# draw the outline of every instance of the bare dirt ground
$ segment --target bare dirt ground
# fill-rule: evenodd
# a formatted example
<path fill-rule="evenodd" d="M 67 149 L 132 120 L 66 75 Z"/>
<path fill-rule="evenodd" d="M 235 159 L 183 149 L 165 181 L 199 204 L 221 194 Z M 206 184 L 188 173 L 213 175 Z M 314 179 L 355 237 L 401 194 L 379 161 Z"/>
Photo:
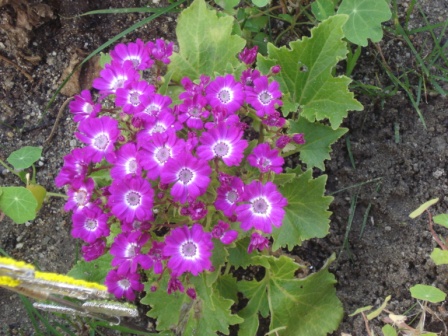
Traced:
<path fill-rule="evenodd" d="M 335 200 L 331 207 L 333 212 L 330 234 L 324 239 L 308 241 L 294 252 L 317 269 L 334 251 L 340 257 L 331 267 L 338 280 L 338 293 L 347 314 L 362 306 L 377 305 L 388 295 L 393 295 L 388 310 L 403 314 L 413 304 L 408 289 L 418 283 L 434 285 L 448 293 L 448 267 L 435 267 L 428 257 L 434 246 L 425 219 L 410 220 L 408 214 L 424 201 L 439 196 L 441 200 L 435 209 L 445 213 L 448 203 L 445 197 L 448 174 L 445 158 L 448 153 L 448 101 L 440 95 L 429 95 L 420 106 L 427 125 L 426 130 L 403 92 L 385 99 L 373 98 L 358 90 L 358 99 L 366 106 L 364 111 L 351 114 L 344 125 L 350 129 L 349 138 L 356 168 L 351 165 L 345 138 L 334 146 L 331 161 L 327 161 L 328 193 L 334 193 Z M 25 145 L 44 146 L 44 153 L 37 169 L 37 181 L 50 191 L 56 191 L 53 181 L 62 163 L 62 157 L 79 144 L 73 137 L 75 127 L 67 110 L 63 110 L 58 120 L 59 110 L 66 98 L 90 85 L 92 67 L 85 67 L 66 93 L 59 96 L 47 112 L 46 106 L 67 70 L 104 42 L 145 16 L 138 14 L 89 16 L 74 18 L 77 14 L 100 8 L 142 7 L 148 2 L 135 0 L 105 1 L 70 0 L 22 1 L 0 1 L 0 156 L 3 160 L 13 151 Z M 7 219 L 0 222 L 0 247 L 13 257 L 38 265 L 43 270 L 64 273 L 70 269 L 75 259 L 76 243 L 70 236 L 70 217 L 62 210 L 63 200 L 52 199 L 41 211 L 37 219 L 24 225 L 16 225 Z M 0 289 L 0 335 L 33 335 L 32 329 L 17 295 Z M 381 67 L 377 49 L 370 45 L 365 49 L 353 76 L 363 83 L 385 87 L 391 83 Z M 415 59 L 401 39 L 387 32 L 380 48 L 388 64 L 398 74 L 406 69 L 416 68 Z M 136 39 L 150 40 L 158 37 L 173 40 L 175 16 L 164 16 L 126 37 L 127 42 Z M 419 5 L 432 23 L 448 20 L 448 3 L 444 0 L 419 0 Z M 366 335 L 364 323 L 360 317 L 346 317 L 336 335 L 345 332 L 354 335 Z M 447 335 L 443 326 L 448 320 L 439 321 L 433 316 L 427 315 L 427 330 Z M 348 239 L 348 250 L 343 247 L 352 199 L 357 194 L 357 205 Z M 13 175 L 0 171 L 0 185 L 20 185 Z M 416 36 L 415 43 L 418 49 L 430 48 L 428 35 Z M 410 23 L 416 27 L 424 22 L 416 9 Z M 366 226 L 361 236 L 361 224 L 368 205 L 371 204 Z M 400 1 L 398 9 L 404 13 L 410 1 Z M 358 188 L 352 186 L 369 181 Z M 376 327 L 382 324 L 374 321 Z"/>

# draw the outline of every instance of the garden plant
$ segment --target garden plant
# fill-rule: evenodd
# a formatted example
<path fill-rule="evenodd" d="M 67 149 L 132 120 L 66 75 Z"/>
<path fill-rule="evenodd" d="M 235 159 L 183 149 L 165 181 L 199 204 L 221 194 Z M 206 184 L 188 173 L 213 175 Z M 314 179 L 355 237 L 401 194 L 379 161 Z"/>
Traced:
<path fill-rule="evenodd" d="M 202 0 L 195 0 L 179 17 L 176 31 L 178 51 L 174 51 L 174 43 L 161 39 L 120 43 L 102 58 L 103 69 L 92 85 L 96 91 L 83 90 L 68 106 L 78 127 L 75 137 L 86 145 L 75 149 L 64 158 L 64 164 L 55 181 L 57 187 L 65 187 L 69 196 L 64 210 L 72 212 L 72 237 L 82 239 L 82 257 L 69 274 L 73 278 L 102 283 L 115 297 L 145 306 L 148 316 L 156 319 L 156 330 L 167 335 L 209 335 L 237 330 L 238 335 L 256 335 L 260 317 L 269 318 L 269 333 L 285 335 L 323 335 L 336 330 L 344 312 L 335 290 L 335 279 L 328 269 L 335 256 L 330 256 L 322 268 L 310 274 L 286 253 L 306 240 L 328 235 L 331 197 L 325 195 L 324 161 L 330 158 L 331 145 L 348 131 L 340 125 L 349 112 L 363 107 L 349 90 L 350 78 L 335 74 L 335 66 L 348 55 L 348 41 L 364 47 L 369 39 L 376 41 L 382 38 L 381 22 L 391 17 L 387 1 L 378 0 L 374 6 L 361 1 L 345 0 L 338 6 L 333 0 L 314 2 L 311 7 L 317 23 L 309 35 L 279 48 L 268 42 L 264 54 L 258 52 L 259 45 L 248 45 L 233 17 L 232 6 L 224 8 L 227 12 L 217 12 Z M 294 165 L 286 168 L 285 157 L 293 158 Z M 361 28 L 360 22 L 367 18 L 368 26 Z"/>

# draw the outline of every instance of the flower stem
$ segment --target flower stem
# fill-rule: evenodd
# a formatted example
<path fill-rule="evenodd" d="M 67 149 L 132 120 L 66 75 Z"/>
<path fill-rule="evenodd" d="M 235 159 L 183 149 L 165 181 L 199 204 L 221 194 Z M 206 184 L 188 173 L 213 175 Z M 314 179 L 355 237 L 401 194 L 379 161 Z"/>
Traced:
<path fill-rule="evenodd" d="M 61 198 L 68 199 L 68 196 L 60 193 L 47 192 L 46 195 L 46 196 L 53 197 L 57 197 Z"/>

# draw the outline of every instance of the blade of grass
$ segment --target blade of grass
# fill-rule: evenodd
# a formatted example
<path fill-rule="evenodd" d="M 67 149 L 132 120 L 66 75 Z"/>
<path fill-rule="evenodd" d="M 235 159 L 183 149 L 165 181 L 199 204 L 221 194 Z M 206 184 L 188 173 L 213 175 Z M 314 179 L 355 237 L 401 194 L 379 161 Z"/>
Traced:
<path fill-rule="evenodd" d="M 372 203 L 373 202 L 369 201 L 368 205 L 364 214 L 360 232 L 359 237 L 360 238 L 362 238 L 366 225 L 372 204 Z M 379 182 L 376 187 L 375 192 L 376 193 L 380 190 L 381 184 L 381 182 Z"/>
<path fill-rule="evenodd" d="M 348 237 L 351 230 L 352 225 L 356 209 L 358 195 L 358 191 L 356 194 L 351 196 L 351 201 L 349 211 L 349 216 L 344 237 L 343 243 L 340 250 L 339 255 L 340 256 L 344 250 L 348 253 L 350 260 L 352 256 L 352 255 L 349 244 Z"/>
<path fill-rule="evenodd" d="M 142 7 L 139 7 L 135 8 L 123 8 L 103 9 L 90 11 L 79 15 L 80 17 L 83 16 L 89 15 L 108 14 L 118 14 L 139 13 L 157 13 L 161 12 L 165 9 L 163 8 L 156 8 Z"/>
<path fill-rule="evenodd" d="M 76 71 L 84 64 L 93 57 L 118 40 L 125 36 L 129 33 L 147 24 L 158 17 L 162 15 L 170 12 L 174 9 L 182 4 L 188 0 L 180 0 L 165 8 L 161 8 L 160 12 L 152 14 L 152 15 L 136 23 L 110 39 L 92 52 L 79 64 L 78 64 L 68 76 L 61 84 L 53 95 L 46 107 L 44 113 L 46 113 L 54 101 L 61 90 L 66 84 Z"/>
<path fill-rule="evenodd" d="M 370 180 L 359 183 L 356 184 L 351 186 L 340 189 L 334 192 L 330 193 L 330 195 L 334 195 L 341 192 L 355 188 L 360 187 L 367 184 L 379 181 L 383 180 L 382 179 L 382 177 L 378 177 Z"/>
<path fill-rule="evenodd" d="M 347 134 L 346 139 L 346 145 L 350 161 L 352 165 L 353 169 L 356 169 L 356 167 L 352 151 L 351 150 L 351 145 L 350 138 Z"/>

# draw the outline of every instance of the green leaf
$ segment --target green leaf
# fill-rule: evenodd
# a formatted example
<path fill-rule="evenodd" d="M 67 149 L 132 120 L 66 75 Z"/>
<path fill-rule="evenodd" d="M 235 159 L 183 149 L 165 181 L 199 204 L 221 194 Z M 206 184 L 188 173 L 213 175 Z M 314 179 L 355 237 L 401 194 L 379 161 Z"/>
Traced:
<path fill-rule="evenodd" d="M 443 250 L 439 248 L 434 248 L 434 249 L 430 256 L 436 265 L 441 265 L 448 264 L 448 252 L 447 250 Z"/>
<path fill-rule="evenodd" d="M 283 174 L 275 174 L 273 182 L 278 186 L 281 186 L 289 182 L 296 177 L 296 174 L 292 173 L 285 173 Z"/>
<path fill-rule="evenodd" d="M 230 274 L 224 274 L 226 275 L 221 275 L 218 279 L 215 287 L 223 298 L 230 299 L 236 302 L 238 299 L 238 294 L 237 281 L 235 277 L 234 277 Z"/>
<path fill-rule="evenodd" d="M 240 267 L 246 268 L 252 263 L 252 259 L 255 252 L 251 254 L 247 253 L 247 249 L 249 244 L 250 237 L 246 237 L 235 242 L 235 247 L 228 249 L 229 255 L 228 260 L 230 264 L 237 268 Z"/>
<path fill-rule="evenodd" d="M 444 301 L 446 297 L 446 294 L 438 288 L 431 286 L 418 284 L 410 288 L 411 295 L 413 298 L 434 303 L 436 303 Z"/>
<path fill-rule="evenodd" d="M 240 2 L 240 0 L 214 0 L 215 3 L 226 11 L 229 12 L 231 12 Z"/>
<path fill-rule="evenodd" d="M 318 21 L 322 21 L 335 14 L 335 8 L 333 0 L 317 0 L 311 4 L 311 9 L 313 14 Z"/>
<path fill-rule="evenodd" d="M 227 16 L 218 17 L 215 11 L 207 9 L 206 4 L 204 0 L 195 0 L 190 7 L 186 9 L 179 15 L 178 24 L 176 30 L 177 39 L 179 44 L 179 53 L 174 53 L 171 58 L 171 62 L 168 68 L 168 73 L 172 73 L 172 79 L 179 82 L 183 77 L 187 76 L 192 80 L 197 79 L 203 74 L 214 77 L 218 73 L 222 74 L 228 69 L 228 65 L 241 68 L 242 66 L 237 58 L 237 54 L 245 47 L 245 40 L 238 36 L 231 34 L 234 20 L 233 17 Z"/>
<path fill-rule="evenodd" d="M 291 112 L 295 112 L 298 106 L 301 110 L 300 114 L 311 122 L 328 119 L 333 129 L 338 129 L 343 119 L 347 116 L 348 110 L 363 110 L 362 106 L 348 89 L 351 79 L 345 76 L 334 77 L 331 72 L 338 62 L 346 58 L 347 51 L 346 42 L 342 41 L 343 35 L 342 28 L 348 17 L 344 15 L 337 15 L 329 18 L 311 30 L 311 37 L 305 37 L 301 40 L 289 43 L 290 48 L 285 47 L 277 48 L 273 44 L 268 44 L 268 56 L 264 57 L 258 54 L 257 64 L 262 73 L 268 73 L 270 68 L 275 65 L 279 65 L 286 71 L 281 71 L 276 77 L 284 94 L 283 99 L 284 105 L 281 111 L 285 117 Z"/>
<path fill-rule="evenodd" d="M 101 169 L 91 173 L 89 176 L 93 179 L 97 187 L 99 188 L 110 185 L 112 181 L 110 174 L 110 169 Z"/>
<path fill-rule="evenodd" d="M 46 190 L 43 186 L 36 184 L 29 184 L 26 188 L 31 191 L 37 202 L 37 205 L 35 210 L 36 214 L 41 208 L 45 199 L 47 191 Z"/>
<path fill-rule="evenodd" d="M 252 0 L 252 2 L 255 6 L 259 7 L 263 7 L 266 6 L 269 2 L 269 0 Z"/>
<path fill-rule="evenodd" d="M 435 198 L 426 202 L 421 205 L 408 216 L 412 219 L 414 219 L 419 216 L 431 206 L 435 204 L 439 201 L 439 198 Z"/>
<path fill-rule="evenodd" d="M 309 170 L 296 178 L 291 182 L 279 188 L 282 195 L 288 199 L 288 204 L 285 209 L 286 213 L 282 226 L 279 228 L 274 228 L 272 236 L 274 240 L 272 249 L 276 250 L 281 247 L 287 247 L 290 251 L 295 246 L 301 244 L 303 240 L 314 238 L 322 238 L 329 232 L 329 217 L 331 213 L 328 208 L 334 197 L 324 196 L 327 175 L 323 175 L 315 179 L 312 178 L 312 171 Z"/>
<path fill-rule="evenodd" d="M 0 199 L 0 210 L 4 212 L 6 216 L 10 217 L 14 222 L 18 224 L 22 224 L 26 222 L 35 218 L 36 214 L 36 208 L 38 204 L 32 192 L 24 187 L 1 187 L 2 193 Z"/>
<path fill-rule="evenodd" d="M 112 259 L 112 255 L 108 254 L 104 254 L 104 255 L 92 261 L 88 262 L 84 260 L 79 260 L 72 268 L 68 273 L 68 275 L 78 279 L 99 283 L 103 284 L 106 276 L 108 272 L 112 269 L 111 263 Z"/>
<path fill-rule="evenodd" d="M 331 145 L 349 130 L 346 128 L 340 128 L 335 130 L 318 122 L 313 123 L 301 117 L 297 122 L 293 121 L 289 121 L 291 126 L 289 132 L 292 133 L 303 133 L 305 138 L 305 144 L 300 147 L 300 159 L 310 168 L 316 167 L 322 170 L 325 170 L 324 161 L 330 159 Z"/>
<path fill-rule="evenodd" d="M 391 18 L 391 12 L 388 3 L 384 0 L 343 0 L 337 11 L 338 14 L 345 14 L 350 16 L 344 27 L 344 33 L 347 39 L 351 42 L 366 47 L 368 43 L 367 39 L 371 39 L 374 42 L 378 42 L 383 38 L 382 22 L 387 21 Z"/>
<path fill-rule="evenodd" d="M 11 153 L 7 160 L 16 170 L 25 169 L 31 167 L 33 163 L 39 160 L 42 154 L 42 148 L 40 147 L 25 146 L 18 150 Z"/>
<path fill-rule="evenodd" d="M 438 215 L 433 217 L 434 224 L 435 223 L 445 227 L 446 228 L 448 228 L 448 214 L 440 214 Z"/>
<path fill-rule="evenodd" d="M 144 304 L 150 305 L 153 308 L 146 314 L 157 319 L 157 329 L 161 331 L 164 330 L 172 330 L 177 335 L 195 335 L 202 336 L 215 335 L 218 331 L 227 335 L 229 332 L 228 326 L 239 323 L 243 321 L 238 315 L 232 314 L 230 308 L 235 301 L 223 298 L 211 289 L 213 288 L 206 285 L 206 276 L 202 274 L 196 277 L 191 277 L 190 282 L 194 287 L 198 297 L 194 300 L 182 293 L 177 292 L 170 295 L 166 291 L 168 280 L 166 272 L 157 291 L 153 292 L 147 290 L 147 295 L 140 301 Z"/>
<path fill-rule="evenodd" d="M 391 325 L 387 324 L 382 329 L 382 333 L 383 331 L 384 336 L 397 336 L 397 332 L 396 331 Z"/>
<path fill-rule="evenodd" d="M 333 275 L 328 272 L 328 263 L 319 271 L 302 279 L 295 278 L 294 274 L 299 266 L 286 256 L 282 256 L 278 259 L 272 256 L 263 256 L 258 259 L 264 259 L 263 265 L 267 262 L 266 274 L 261 281 L 242 281 L 238 283 L 238 288 L 249 300 L 246 306 L 239 314 L 246 320 L 240 325 L 240 335 L 257 335 L 258 323 L 254 318 L 259 312 L 263 317 L 270 313 L 270 330 L 276 329 L 281 330 L 281 335 L 291 336 L 302 335 L 312 336 L 325 335 L 333 331 L 338 327 L 343 315 L 342 305 L 336 295 L 334 285 L 336 281 Z M 329 262 L 335 259 L 334 254 Z"/>

